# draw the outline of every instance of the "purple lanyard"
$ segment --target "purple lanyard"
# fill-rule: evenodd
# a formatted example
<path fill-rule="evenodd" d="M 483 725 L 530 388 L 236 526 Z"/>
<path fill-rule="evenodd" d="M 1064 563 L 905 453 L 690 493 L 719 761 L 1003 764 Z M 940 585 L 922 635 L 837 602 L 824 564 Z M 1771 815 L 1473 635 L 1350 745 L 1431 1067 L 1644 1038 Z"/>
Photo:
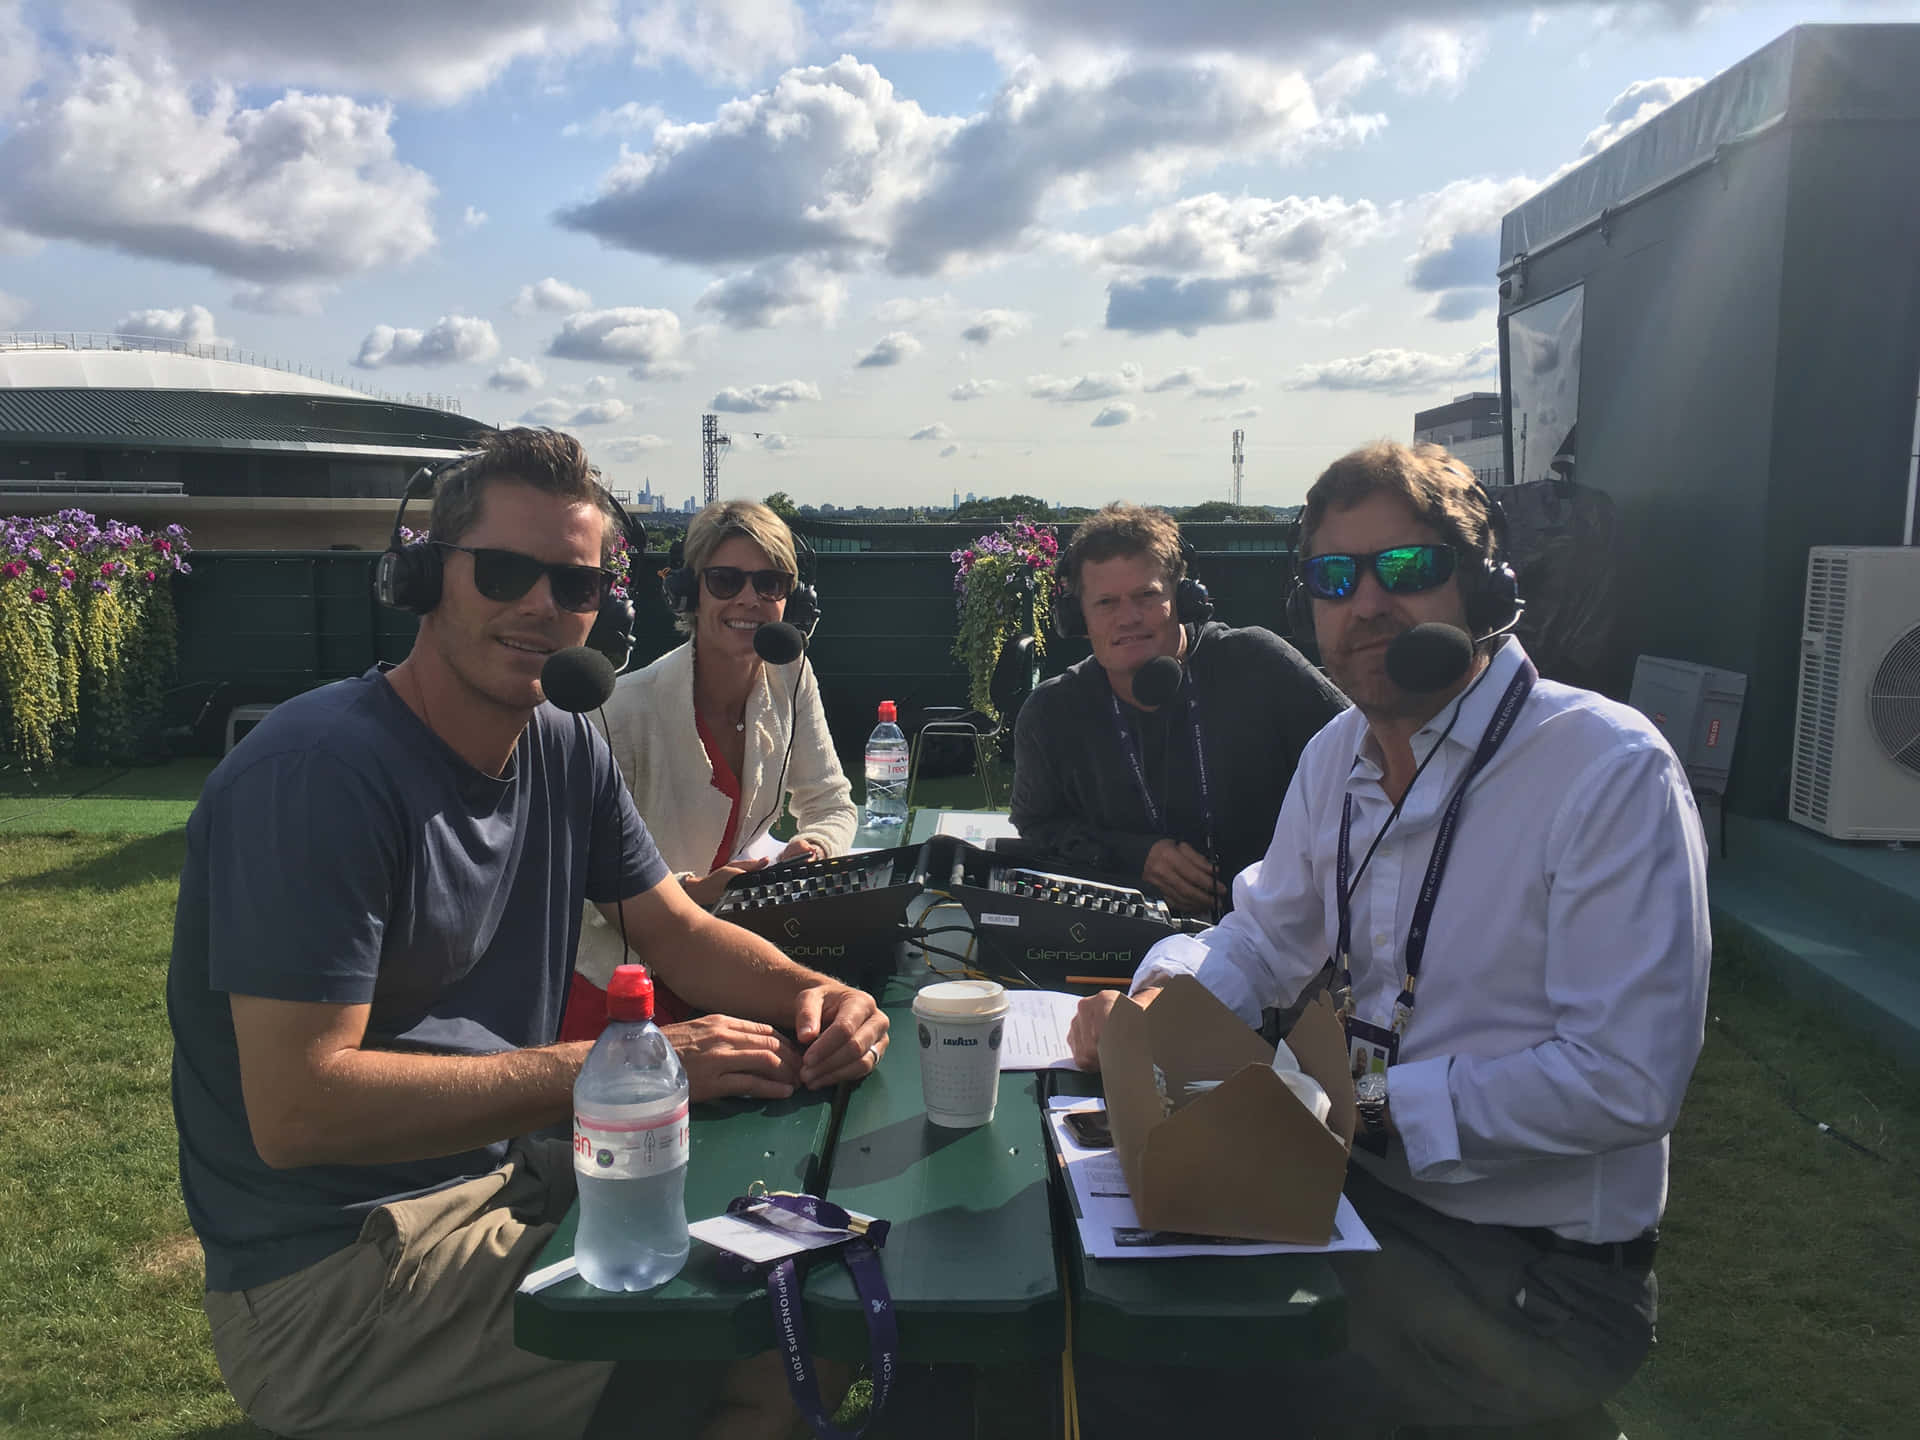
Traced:
<path fill-rule="evenodd" d="M 1455 789 L 1442 816 L 1425 876 L 1414 909 L 1406 942 L 1405 977 L 1394 1005 L 1393 1030 L 1404 1032 L 1415 1004 L 1415 988 L 1442 878 L 1447 867 L 1467 789 L 1505 741 L 1539 675 L 1531 660 L 1521 659 L 1520 668 L 1508 685 L 1466 772 Z M 1351 1008 L 1352 982 L 1350 965 L 1351 917 L 1349 882 L 1353 795 L 1345 795 L 1337 850 L 1336 889 L 1338 928 L 1334 983 L 1335 996 Z"/>
<path fill-rule="evenodd" d="M 1214 813 L 1210 796 L 1210 783 L 1196 689 L 1190 667 L 1184 667 L 1180 693 L 1185 703 L 1202 807 L 1207 856 L 1211 859 L 1216 854 Z M 1167 833 L 1161 810 L 1152 795 L 1146 779 L 1138 741 L 1128 727 L 1118 698 L 1109 690 L 1108 698 L 1120 747 L 1128 762 L 1151 827 L 1156 833 Z"/>
<path fill-rule="evenodd" d="M 865 1231 L 831 1248 L 782 1259 L 768 1271 L 766 1285 L 774 1316 L 776 1335 L 785 1359 L 788 1388 L 797 1408 L 814 1434 L 824 1440 L 856 1440 L 881 1413 L 897 1369 L 897 1323 L 877 1252 L 885 1243 L 890 1223 L 878 1219 L 867 1224 Z M 846 1263 L 867 1320 L 873 1395 L 866 1423 L 850 1434 L 834 1426 L 822 1403 L 806 1337 L 801 1273 L 795 1261 L 819 1254 L 836 1254 Z M 818 1197 L 777 1193 L 734 1198 L 727 1207 L 728 1214 L 744 1214 L 761 1204 L 781 1209 L 826 1227 L 847 1230 L 853 1222 L 844 1208 Z"/>

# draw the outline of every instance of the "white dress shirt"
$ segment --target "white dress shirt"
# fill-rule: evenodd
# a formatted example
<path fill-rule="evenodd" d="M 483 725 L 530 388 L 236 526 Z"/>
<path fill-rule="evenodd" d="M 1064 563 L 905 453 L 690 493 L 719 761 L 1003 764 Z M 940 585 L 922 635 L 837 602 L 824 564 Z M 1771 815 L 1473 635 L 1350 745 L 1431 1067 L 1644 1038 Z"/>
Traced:
<path fill-rule="evenodd" d="M 1703 833 L 1682 766 L 1655 727 L 1636 711 L 1590 692 L 1540 680 L 1504 743 L 1469 787 L 1435 908 L 1411 1019 L 1388 1077 L 1389 1110 L 1399 1133 L 1387 1159 L 1354 1152 L 1380 1179 L 1446 1214 L 1478 1223 L 1548 1227 L 1574 1240 L 1628 1240 L 1659 1220 L 1667 1187 L 1667 1141 L 1703 1039 L 1710 947 Z M 1356 868 L 1390 813 L 1379 748 L 1357 708 L 1332 720 L 1304 751 L 1265 857 L 1235 878 L 1233 912 L 1215 929 L 1159 942 L 1140 965 L 1134 990 L 1189 972 L 1252 1025 L 1265 1007 L 1290 1004 L 1331 954 L 1337 932 L 1335 862 L 1344 797 L 1353 796 L 1352 863 Z M 1413 738 L 1416 760 L 1440 746 L 1360 879 L 1352 904 L 1351 964 L 1357 1017 L 1387 1027 L 1404 972 L 1405 941 L 1440 819 L 1524 654 L 1510 638 L 1477 682 Z"/>

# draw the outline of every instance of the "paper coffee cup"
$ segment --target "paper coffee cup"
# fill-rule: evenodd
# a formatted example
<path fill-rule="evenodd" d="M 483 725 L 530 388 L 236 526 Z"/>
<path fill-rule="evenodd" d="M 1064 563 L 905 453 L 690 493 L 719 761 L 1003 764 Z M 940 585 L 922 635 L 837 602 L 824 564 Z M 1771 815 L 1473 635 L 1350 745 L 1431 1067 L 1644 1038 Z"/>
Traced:
<path fill-rule="evenodd" d="M 970 1128 L 991 1122 L 997 1102 L 1000 1048 L 1009 1002 L 1003 987 L 991 981 L 940 982 L 921 989 L 913 1000 L 927 1120 L 950 1128 Z"/>

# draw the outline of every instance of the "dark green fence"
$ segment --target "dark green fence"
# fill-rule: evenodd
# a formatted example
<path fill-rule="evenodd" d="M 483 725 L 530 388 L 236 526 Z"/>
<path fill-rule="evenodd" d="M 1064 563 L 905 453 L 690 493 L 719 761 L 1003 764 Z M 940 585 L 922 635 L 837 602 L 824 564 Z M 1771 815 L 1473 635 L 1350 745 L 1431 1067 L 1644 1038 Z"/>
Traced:
<path fill-rule="evenodd" d="M 404 659 L 418 624 L 412 616 L 378 605 L 370 588 L 376 551 L 200 551 L 174 588 L 180 628 L 177 681 L 167 721 L 194 729 L 203 745 L 215 743 L 234 705 L 282 700 L 315 686 L 361 673 L 376 662 Z M 879 700 L 895 699 L 908 730 L 916 728 L 925 707 L 965 704 L 967 677 L 952 655 L 956 613 L 950 550 L 897 550 L 876 545 L 872 550 L 820 550 L 816 572 L 824 614 L 810 651 L 840 748 L 856 751 L 872 725 Z M 1275 549 L 1211 550 L 1200 549 L 1194 572 L 1210 586 L 1220 618 L 1234 625 L 1262 625 L 1285 634 L 1284 601 L 1294 575 L 1292 553 Z M 643 664 L 679 643 L 668 613 L 648 580 L 641 581 L 634 663 Z M 1050 638 L 1046 673 L 1055 673 L 1088 654 L 1086 642 Z M 847 526 L 849 530 L 981 532 L 976 526 Z M 1215 539 L 1211 532 L 1278 531 L 1281 526 L 1192 526 L 1195 541 Z"/>

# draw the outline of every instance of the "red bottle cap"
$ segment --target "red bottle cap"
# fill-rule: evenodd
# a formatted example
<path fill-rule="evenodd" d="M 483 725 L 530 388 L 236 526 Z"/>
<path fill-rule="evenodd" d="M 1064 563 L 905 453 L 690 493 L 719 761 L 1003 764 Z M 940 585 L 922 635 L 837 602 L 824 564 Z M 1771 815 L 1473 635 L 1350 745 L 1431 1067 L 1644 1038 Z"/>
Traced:
<path fill-rule="evenodd" d="M 897 723 L 897 714 L 895 702 L 891 700 L 883 700 L 878 707 L 878 720 L 883 723 Z"/>
<path fill-rule="evenodd" d="M 610 1021 L 651 1021 L 654 1014 L 654 986 L 647 969 L 638 964 L 623 964 L 616 967 L 608 985 L 607 1008 Z"/>

